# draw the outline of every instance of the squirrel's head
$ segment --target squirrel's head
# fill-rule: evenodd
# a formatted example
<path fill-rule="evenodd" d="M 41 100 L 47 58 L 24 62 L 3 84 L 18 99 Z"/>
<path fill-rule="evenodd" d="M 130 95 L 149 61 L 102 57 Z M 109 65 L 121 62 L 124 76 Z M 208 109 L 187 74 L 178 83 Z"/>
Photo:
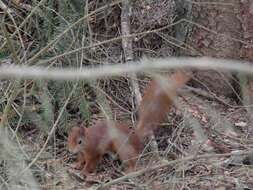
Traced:
<path fill-rule="evenodd" d="M 71 153 L 75 154 L 80 152 L 84 149 L 85 143 L 85 128 L 83 127 L 72 127 L 70 131 L 68 137 L 68 149 Z"/>

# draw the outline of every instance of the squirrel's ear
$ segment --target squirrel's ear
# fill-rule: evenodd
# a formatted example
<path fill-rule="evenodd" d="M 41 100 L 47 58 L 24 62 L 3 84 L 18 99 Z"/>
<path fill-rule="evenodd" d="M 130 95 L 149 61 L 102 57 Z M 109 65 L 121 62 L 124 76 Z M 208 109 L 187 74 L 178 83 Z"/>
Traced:
<path fill-rule="evenodd" d="M 86 128 L 82 126 L 81 125 L 80 130 L 81 133 L 84 137 L 86 129 Z"/>
<path fill-rule="evenodd" d="M 84 123 L 81 123 L 80 126 L 80 131 L 82 135 L 85 135 L 86 127 L 85 129 Z"/>

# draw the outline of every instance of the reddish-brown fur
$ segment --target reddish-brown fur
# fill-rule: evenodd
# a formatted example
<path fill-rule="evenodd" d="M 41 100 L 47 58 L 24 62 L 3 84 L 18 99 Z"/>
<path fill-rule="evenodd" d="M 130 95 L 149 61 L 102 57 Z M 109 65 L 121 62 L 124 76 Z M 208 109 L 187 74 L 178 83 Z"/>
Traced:
<path fill-rule="evenodd" d="M 176 90 L 187 82 L 191 78 L 179 70 L 170 77 L 170 83 L 163 84 L 158 81 L 154 80 L 150 82 L 146 89 L 138 111 L 139 117 L 138 125 L 136 131 L 130 130 L 128 126 L 124 123 L 108 121 L 99 121 L 93 126 L 88 128 L 80 127 L 73 127 L 69 133 L 68 142 L 68 147 L 70 152 L 78 154 L 77 161 L 75 168 L 82 169 L 82 173 L 86 174 L 93 171 L 101 158 L 105 153 L 112 152 L 118 154 L 120 159 L 127 162 L 129 172 L 134 169 L 138 156 L 141 152 L 143 147 L 142 140 L 156 129 L 159 124 L 163 122 L 172 105 L 176 94 Z"/>
<path fill-rule="evenodd" d="M 171 76 L 169 76 L 169 82 L 164 83 L 164 80 L 162 81 L 153 80 L 149 83 L 144 92 L 144 95 L 142 100 L 138 111 L 139 119 L 137 127 L 137 133 L 141 139 L 150 134 L 156 129 L 159 124 L 165 120 L 167 114 L 171 108 L 173 104 L 174 99 L 176 95 L 176 90 L 180 87 L 184 85 L 190 78 L 190 77 L 181 71 L 178 71 Z"/>
<path fill-rule="evenodd" d="M 125 123 L 115 123 L 111 121 L 99 121 L 93 126 L 88 128 L 80 127 L 73 127 L 69 133 L 68 142 L 68 147 L 70 152 L 78 154 L 77 162 L 75 166 L 76 169 L 82 169 L 82 173 L 85 175 L 93 171 L 98 163 L 101 159 L 104 154 L 112 152 L 119 155 L 119 157 L 122 161 L 126 161 L 129 171 L 133 170 L 141 150 L 142 150 L 142 145 L 139 139 Z"/>

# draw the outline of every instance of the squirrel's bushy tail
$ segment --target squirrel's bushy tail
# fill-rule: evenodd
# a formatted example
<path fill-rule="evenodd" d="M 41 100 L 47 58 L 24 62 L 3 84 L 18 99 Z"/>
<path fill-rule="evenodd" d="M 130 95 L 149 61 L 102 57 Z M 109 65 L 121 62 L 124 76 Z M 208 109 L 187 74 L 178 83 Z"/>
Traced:
<path fill-rule="evenodd" d="M 136 133 L 140 138 L 144 138 L 154 131 L 161 122 L 163 122 L 173 103 L 174 99 L 176 95 L 176 90 L 181 87 L 190 80 L 191 76 L 184 72 L 180 70 L 169 76 L 169 81 L 171 82 L 153 80 L 149 83 L 144 92 L 144 94 L 138 111 L 139 119 L 137 126 Z"/>

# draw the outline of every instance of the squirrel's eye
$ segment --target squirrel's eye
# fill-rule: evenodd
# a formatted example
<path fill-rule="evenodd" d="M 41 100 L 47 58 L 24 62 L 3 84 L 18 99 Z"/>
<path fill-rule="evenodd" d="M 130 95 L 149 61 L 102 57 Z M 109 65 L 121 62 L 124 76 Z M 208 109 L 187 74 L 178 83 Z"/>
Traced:
<path fill-rule="evenodd" d="M 78 142 L 79 145 L 82 144 L 82 139 L 79 139 Z"/>

